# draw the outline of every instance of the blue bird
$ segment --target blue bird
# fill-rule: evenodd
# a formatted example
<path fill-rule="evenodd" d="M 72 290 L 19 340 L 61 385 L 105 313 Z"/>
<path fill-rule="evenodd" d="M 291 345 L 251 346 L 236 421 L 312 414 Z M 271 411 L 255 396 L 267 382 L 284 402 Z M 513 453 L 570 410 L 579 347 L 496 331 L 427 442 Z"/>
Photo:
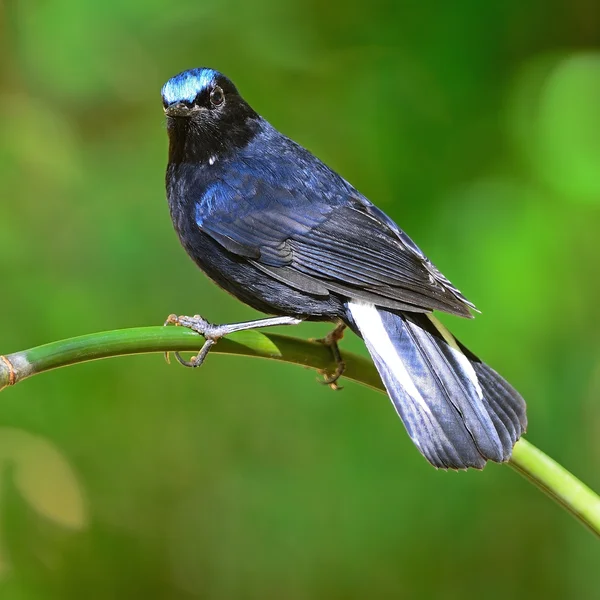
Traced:
<path fill-rule="evenodd" d="M 276 130 L 247 104 L 229 79 L 213 69 L 199 68 L 178 73 L 161 88 L 169 139 L 166 185 L 171 217 L 183 247 L 200 268 L 220 286 L 251 307 L 275 317 L 229 325 L 211 325 L 200 317 L 170 317 L 171 321 L 191 328 L 206 337 L 203 349 L 188 365 L 199 366 L 214 343 L 222 336 L 238 330 L 275 325 L 295 325 L 305 320 L 332 321 L 338 326 L 326 339 L 338 360 L 338 371 L 327 381 L 333 385 L 344 369 L 336 346 L 346 326 L 363 338 L 396 410 L 414 444 L 433 466 L 446 469 L 482 468 L 488 460 L 501 462 L 509 460 L 513 447 L 526 428 L 526 408 L 522 397 L 498 374 L 469 351 L 431 314 L 435 310 L 470 318 L 473 306 L 396 224 L 349 183 L 305 149 Z"/>

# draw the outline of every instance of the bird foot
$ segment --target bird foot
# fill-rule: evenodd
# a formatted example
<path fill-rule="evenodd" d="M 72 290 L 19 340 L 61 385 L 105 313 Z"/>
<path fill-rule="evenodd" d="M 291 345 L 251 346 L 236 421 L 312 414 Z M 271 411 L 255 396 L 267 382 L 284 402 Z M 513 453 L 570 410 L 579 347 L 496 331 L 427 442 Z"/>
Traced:
<path fill-rule="evenodd" d="M 346 367 L 345 363 L 342 358 L 339 348 L 338 343 L 343 337 L 346 325 L 341 323 L 324 338 L 314 339 L 314 341 L 320 343 L 329 347 L 336 365 L 335 371 L 332 374 L 328 374 L 325 370 L 321 371 L 324 377 L 322 381 L 319 382 L 325 385 L 329 385 L 332 390 L 339 390 L 344 389 L 336 383 L 345 371 Z"/>
<path fill-rule="evenodd" d="M 203 336 L 205 341 L 199 353 L 189 361 L 182 358 L 178 352 L 174 352 L 177 361 L 184 366 L 193 368 L 201 366 L 213 345 L 220 339 L 225 336 L 235 332 L 273 326 L 288 325 L 296 325 L 302 322 L 302 319 L 288 316 L 273 317 L 252 321 L 238 323 L 217 325 L 209 323 L 199 315 L 195 315 L 192 317 L 172 314 L 166 319 L 164 326 L 171 325 L 182 326 L 190 329 Z M 164 354 L 168 363 L 169 361 L 168 353 Z"/>
<path fill-rule="evenodd" d="M 175 359 L 182 365 L 193 369 L 202 365 L 208 353 L 212 347 L 218 340 L 229 332 L 226 325 L 213 325 L 197 314 L 192 317 L 170 314 L 164 324 L 165 326 L 169 325 L 182 326 L 190 329 L 203 336 L 205 341 L 199 352 L 189 360 L 184 359 L 179 352 L 174 352 Z M 165 358 L 169 363 L 169 353 L 165 353 Z"/>

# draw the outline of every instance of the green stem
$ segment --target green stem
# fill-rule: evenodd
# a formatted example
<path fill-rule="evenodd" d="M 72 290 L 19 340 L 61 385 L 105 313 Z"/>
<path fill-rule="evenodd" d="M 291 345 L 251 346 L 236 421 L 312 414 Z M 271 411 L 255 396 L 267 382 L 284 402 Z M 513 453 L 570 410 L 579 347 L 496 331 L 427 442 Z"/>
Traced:
<path fill-rule="evenodd" d="M 525 439 L 521 438 L 514 447 L 509 465 L 541 489 L 588 527 L 595 533 L 600 536 L 600 497 L 563 467 Z"/>
<path fill-rule="evenodd" d="M 202 338 L 192 331 L 182 327 L 146 327 L 102 332 L 58 341 L 20 352 L 0 357 L 0 391 L 6 386 L 15 384 L 28 377 L 53 369 L 74 364 L 116 356 L 157 352 L 198 351 Z M 251 330 L 234 333 L 221 340 L 211 349 L 211 353 L 224 353 L 265 358 L 289 362 L 320 370 L 335 370 L 330 350 L 322 344 L 275 334 L 265 334 Z M 372 364 L 366 359 L 356 355 L 344 354 L 347 369 L 344 376 L 374 388 L 382 389 L 382 385 Z"/>
<path fill-rule="evenodd" d="M 147 327 L 103 332 L 59 341 L 0 357 L 0 390 L 33 375 L 64 366 L 115 356 L 155 352 L 198 351 L 202 341 L 196 333 L 182 327 Z M 600 497 L 565 469 L 527 441 L 522 438 L 514 447 L 512 458 L 508 464 L 545 492 L 600 537 Z M 335 367 L 329 349 L 321 344 L 275 334 L 267 334 L 256 331 L 243 331 L 231 335 L 219 341 L 211 352 L 259 357 L 290 362 L 323 371 L 333 371 Z M 344 377 L 384 392 L 381 381 L 372 363 L 365 358 L 349 353 L 343 353 L 346 366 Z"/>

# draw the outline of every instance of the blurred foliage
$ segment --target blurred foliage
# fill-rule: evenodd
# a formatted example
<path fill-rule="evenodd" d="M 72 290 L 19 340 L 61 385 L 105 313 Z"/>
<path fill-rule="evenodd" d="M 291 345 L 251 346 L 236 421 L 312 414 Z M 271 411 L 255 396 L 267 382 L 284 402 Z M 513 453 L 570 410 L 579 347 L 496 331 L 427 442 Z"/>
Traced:
<path fill-rule="evenodd" d="M 600 283 L 600 7 L 589 0 L 481 3 L 474 0 L 446 3 L 220 1 L 4 1 L 0 7 L 1 349 L 5 354 L 47 341 L 98 330 L 161 323 L 168 313 L 201 314 L 218 323 L 254 317 L 255 313 L 221 291 L 199 273 L 176 241 L 163 195 L 167 140 L 158 90 L 165 80 L 182 69 L 206 64 L 227 73 L 259 112 L 340 172 L 395 219 L 484 313 L 474 321 L 445 320 L 461 339 L 508 377 L 529 401 L 530 439 L 598 490 L 600 483 L 600 327 L 596 317 Z M 508 468 L 490 464 L 483 472 L 443 473 L 429 467 L 412 445 L 389 404 L 380 395 L 348 383 L 340 394 L 318 385 L 312 374 L 287 365 L 212 356 L 200 372 L 166 365 L 159 355 L 82 365 L 34 379 L 1 394 L 0 596 L 9 600 L 89 598 L 447 598 L 595 598 L 600 588 L 598 541 Z M 306 337 L 326 332 L 326 326 L 308 324 L 291 332 Z M 348 336 L 345 347 L 364 352 L 360 341 Z"/>

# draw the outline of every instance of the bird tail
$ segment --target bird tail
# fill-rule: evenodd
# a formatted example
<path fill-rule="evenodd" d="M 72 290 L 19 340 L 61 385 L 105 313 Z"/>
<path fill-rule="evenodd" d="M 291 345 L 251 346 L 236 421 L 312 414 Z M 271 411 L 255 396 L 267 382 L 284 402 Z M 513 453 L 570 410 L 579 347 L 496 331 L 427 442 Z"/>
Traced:
<path fill-rule="evenodd" d="M 349 321 L 364 340 L 389 395 L 413 442 L 429 462 L 437 467 L 446 469 L 483 468 L 487 460 L 502 462 L 509 460 L 514 445 L 527 427 L 525 402 L 519 394 L 499 375 L 460 344 L 434 316 L 426 314 L 397 312 L 358 302 L 349 302 L 347 306 Z"/>

